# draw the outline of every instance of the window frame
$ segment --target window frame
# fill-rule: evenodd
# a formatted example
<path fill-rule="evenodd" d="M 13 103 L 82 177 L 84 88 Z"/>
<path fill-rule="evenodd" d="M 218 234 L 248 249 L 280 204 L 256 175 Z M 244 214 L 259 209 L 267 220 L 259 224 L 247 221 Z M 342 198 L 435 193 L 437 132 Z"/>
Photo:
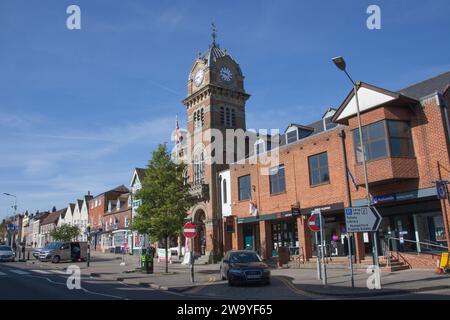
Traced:
<path fill-rule="evenodd" d="M 252 193 L 251 186 L 251 175 L 249 174 L 241 176 L 238 177 L 238 200 L 241 201 L 247 201 L 252 199 L 252 196 L 251 191 Z M 248 188 L 249 188 L 248 193 L 248 198 L 243 198 L 242 196 L 241 189 L 244 189 L 242 188 L 241 187 L 241 182 L 243 178 L 248 178 L 249 183 Z"/>
<path fill-rule="evenodd" d="M 308 166 L 309 178 L 310 186 L 318 186 L 328 184 L 332 183 L 331 182 L 330 171 L 329 167 L 328 154 L 327 150 L 319 153 L 308 156 Z M 328 175 L 328 180 L 324 181 L 321 180 L 322 167 L 320 164 L 320 156 L 322 155 L 325 154 L 326 158 L 326 168 Z M 312 174 L 314 168 L 311 167 L 311 160 L 313 157 L 317 157 L 317 169 L 320 181 L 317 183 L 313 183 Z"/>
<path fill-rule="evenodd" d="M 405 120 L 389 119 L 384 119 L 362 126 L 362 131 L 370 126 L 375 125 L 379 123 L 383 123 L 384 136 L 386 155 L 374 158 L 368 158 L 367 151 L 365 154 L 366 162 L 374 161 L 387 158 L 416 158 L 415 153 L 412 134 L 411 129 L 411 125 L 410 121 Z M 411 144 L 411 149 L 412 153 L 409 155 L 393 155 L 392 150 L 391 138 L 396 139 L 405 140 L 409 140 Z M 409 129 L 408 133 L 409 137 L 405 137 L 391 136 L 391 133 L 389 129 L 389 122 L 401 122 L 406 124 Z M 362 164 L 362 159 L 360 161 L 358 158 L 357 148 L 360 142 L 358 128 L 352 129 L 353 143 L 353 150 L 355 159 L 355 163 L 358 165 Z M 367 139 L 368 148 L 370 148 L 369 141 L 379 141 L 377 139 L 373 140 Z M 355 133 L 357 138 L 355 142 Z M 363 132 L 363 139 L 364 137 L 364 130 Z M 363 145 L 365 144 L 363 140 Z"/>
<path fill-rule="evenodd" d="M 269 190 L 271 195 L 275 195 L 285 193 L 286 191 L 286 169 L 283 163 L 279 165 L 269 169 L 269 172 L 277 167 L 278 169 L 276 174 L 269 174 Z M 284 170 L 283 171 L 283 179 L 280 179 L 280 169 Z M 280 181 L 284 181 L 282 190 L 281 185 Z M 276 183 L 277 190 L 275 191 L 273 187 Z"/>

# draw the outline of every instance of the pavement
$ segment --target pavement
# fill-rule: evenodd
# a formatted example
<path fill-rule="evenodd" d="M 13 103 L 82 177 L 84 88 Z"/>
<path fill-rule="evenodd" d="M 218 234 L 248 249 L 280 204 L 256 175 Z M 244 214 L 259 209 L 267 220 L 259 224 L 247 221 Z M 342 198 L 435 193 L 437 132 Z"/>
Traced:
<path fill-rule="evenodd" d="M 154 291 L 177 294 L 184 297 L 194 297 L 204 299 L 306 299 L 385 299 L 394 297 L 412 299 L 420 295 L 425 299 L 450 299 L 450 275 L 437 275 L 434 270 L 408 270 L 381 274 L 381 289 L 367 289 L 367 279 L 371 276 L 363 270 L 355 270 L 354 276 L 355 288 L 351 287 L 349 270 L 328 268 L 327 274 L 328 282 L 325 287 L 317 277 L 316 270 L 312 269 L 282 268 L 271 269 L 272 281 L 270 287 L 253 286 L 237 287 L 229 287 L 226 281 L 219 279 L 219 264 L 201 265 L 195 265 L 195 283 L 190 282 L 190 271 L 188 266 L 177 263 L 169 264 L 169 273 L 165 273 L 165 264 L 155 262 L 153 274 L 146 274 L 141 272 L 139 266 L 139 257 L 128 255 L 124 256 L 105 253 L 93 252 L 90 266 L 86 267 L 86 262 L 80 263 L 64 263 L 54 264 L 47 262 L 40 262 L 34 259 L 23 263 L 29 268 L 60 271 L 65 271 L 68 266 L 75 264 L 80 267 L 82 276 L 91 281 L 104 281 L 125 286 L 150 289 Z"/>

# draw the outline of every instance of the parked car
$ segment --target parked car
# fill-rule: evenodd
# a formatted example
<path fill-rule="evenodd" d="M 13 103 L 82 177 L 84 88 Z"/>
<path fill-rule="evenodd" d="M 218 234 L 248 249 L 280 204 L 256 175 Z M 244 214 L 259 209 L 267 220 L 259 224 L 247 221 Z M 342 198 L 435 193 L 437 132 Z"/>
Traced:
<path fill-rule="evenodd" d="M 39 255 L 41 251 L 43 248 L 38 248 L 34 250 L 32 254 L 34 258 L 39 259 Z"/>
<path fill-rule="evenodd" d="M 87 257 L 87 242 L 52 242 L 40 250 L 39 257 L 39 261 L 50 261 L 53 263 L 57 263 L 61 261 L 85 261 Z"/>
<path fill-rule="evenodd" d="M 0 245 L 0 261 L 2 261 L 13 262 L 15 259 L 15 253 L 10 246 L 2 245 Z"/>
<path fill-rule="evenodd" d="M 268 265 L 264 263 L 259 255 L 254 251 L 241 250 L 237 251 L 229 251 L 223 259 L 220 265 L 220 275 L 223 280 L 228 280 L 228 284 L 232 286 L 236 284 L 253 283 L 257 283 L 270 284 L 270 271 Z"/>

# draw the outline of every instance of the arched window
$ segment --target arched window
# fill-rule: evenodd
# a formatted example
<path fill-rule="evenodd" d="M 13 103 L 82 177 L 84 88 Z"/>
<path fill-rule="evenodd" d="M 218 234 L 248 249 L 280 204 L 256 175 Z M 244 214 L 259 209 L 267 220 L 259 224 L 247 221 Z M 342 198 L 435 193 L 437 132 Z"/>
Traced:
<path fill-rule="evenodd" d="M 222 189 L 223 191 L 223 203 L 227 203 L 227 188 L 226 179 L 223 179 L 223 183 L 222 181 L 223 185 Z"/>
<path fill-rule="evenodd" d="M 197 184 L 201 184 L 204 182 L 205 172 L 205 165 L 204 152 L 202 151 L 200 152 L 194 156 L 194 183 Z"/>

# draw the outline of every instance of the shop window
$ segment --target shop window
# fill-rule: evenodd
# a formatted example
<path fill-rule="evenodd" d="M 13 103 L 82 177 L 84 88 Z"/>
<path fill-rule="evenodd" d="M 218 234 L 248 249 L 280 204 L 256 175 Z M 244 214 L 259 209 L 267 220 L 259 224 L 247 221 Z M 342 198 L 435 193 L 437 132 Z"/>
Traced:
<path fill-rule="evenodd" d="M 281 165 L 270 169 L 270 174 L 269 178 L 270 184 L 270 192 L 271 194 L 275 194 L 285 192 L 286 188 L 285 181 L 285 172 L 284 165 Z"/>
<path fill-rule="evenodd" d="M 247 176 L 242 176 L 238 178 L 238 182 L 239 198 L 240 201 L 244 200 L 248 200 L 251 199 L 251 184 L 250 175 L 245 175 Z"/>
<path fill-rule="evenodd" d="M 311 156 L 308 159 L 309 164 L 310 184 L 315 185 L 329 182 L 329 173 L 327 155 L 327 151 L 319 154 Z"/>

